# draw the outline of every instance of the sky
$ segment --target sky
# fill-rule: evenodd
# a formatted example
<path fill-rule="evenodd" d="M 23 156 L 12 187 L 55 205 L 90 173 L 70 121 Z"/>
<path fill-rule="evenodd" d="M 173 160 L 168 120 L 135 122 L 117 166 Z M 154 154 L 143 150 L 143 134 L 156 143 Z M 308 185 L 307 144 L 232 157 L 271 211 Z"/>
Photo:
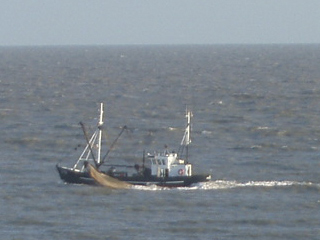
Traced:
<path fill-rule="evenodd" d="M 281 44 L 320 43 L 320 0 L 0 0 L 0 46 L 32 46 L 55 45 L 114 45 L 195 44 Z"/>

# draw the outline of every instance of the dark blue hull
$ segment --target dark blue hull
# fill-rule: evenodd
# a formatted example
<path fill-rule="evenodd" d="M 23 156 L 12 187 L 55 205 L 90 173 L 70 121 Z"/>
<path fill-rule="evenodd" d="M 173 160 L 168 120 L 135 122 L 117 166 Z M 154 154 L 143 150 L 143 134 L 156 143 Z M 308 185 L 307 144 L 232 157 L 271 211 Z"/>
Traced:
<path fill-rule="evenodd" d="M 210 180 L 210 175 L 201 175 L 185 176 L 169 177 L 165 177 L 145 176 L 141 175 L 133 176 L 120 176 L 110 175 L 113 177 L 121 181 L 127 182 L 133 185 L 143 185 L 145 186 L 154 185 L 166 187 L 187 187 L 193 184 L 201 182 L 206 182 Z M 83 184 L 96 185 L 96 182 L 91 177 L 88 172 L 83 172 L 69 168 L 62 167 L 58 165 L 56 167 L 59 173 L 60 177 L 64 182 L 74 184 Z"/>

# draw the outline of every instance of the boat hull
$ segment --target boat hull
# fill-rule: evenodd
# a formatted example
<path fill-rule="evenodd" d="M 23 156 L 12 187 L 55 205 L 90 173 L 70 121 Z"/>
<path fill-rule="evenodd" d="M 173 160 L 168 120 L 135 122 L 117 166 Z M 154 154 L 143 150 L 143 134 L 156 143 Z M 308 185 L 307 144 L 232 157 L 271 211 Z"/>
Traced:
<path fill-rule="evenodd" d="M 58 165 L 56 165 L 56 168 L 58 172 L 61 179 L 62 180 L 67 183 L 74 184 L 83 184 L 94 185 L 96 184 L 94 180 L 94 179 L 91 178 L 88 172 L 84 172 L 80 171 L 70 168 L 62 167 Z"/>
<path fill-rule="evenodd" d="M 155 185 L 165 187 L 188 187 L 196 183 L 202 182 L 206 182 L 210 180 L 210 175 L 202 175 L 184 176 L 168 177 L 164 177 L 146 176 L 139 175 L 135 176 L 111 176 L 121 181 L 129 183 L 133 185 L 141 185 L 146 186 Z M 97 185 L 93 178 L 91 178 L 88 172 L 83 172 L 71 168 L 67 168 L 57 165 L 56 167 L 61 178 L 64 182 L 74 184 L 82 184 Z"/>

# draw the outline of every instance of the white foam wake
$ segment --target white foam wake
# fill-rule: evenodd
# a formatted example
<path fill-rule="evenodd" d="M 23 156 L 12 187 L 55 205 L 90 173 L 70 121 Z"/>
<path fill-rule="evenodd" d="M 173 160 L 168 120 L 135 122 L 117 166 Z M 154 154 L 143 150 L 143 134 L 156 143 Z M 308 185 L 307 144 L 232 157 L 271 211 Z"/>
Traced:
<path fill-rule="evenodd" d="M 277 187 L 298 186 L 315 187 L 320 189 L 320 184 L 318 183 L 307 182 L 287 181 L 250 181 L 241 183 L 241 182 L 234 181 L 220 180 L 215 180 L 217 181 L 212 181 L 200 183 L 193 185 L 190 187 L 169 188 L 165 187 L 160 187 L 155 185 L 147 186 L 133 186 L 133 189 L 142 190 L 152 191 L 167 190 L 172 190 L 176 189 L 181 190 L 200 190 L 198 189 L 207 190 L 231 189 L 233 188 L 256 187 Z"/>
<path fill-rule="evenodd" d="M 235 181 L 215 180 L 217 181 L 212 181 L 204 183 L 201 183 L 198 185 L 199 189 L 229 189 L 233 188 L 252 187 L 277 187 L 296 186 L 309 186 L 320 187 L 320 184 L 318 184 L 310 182 L 306 182 L 288 181 L 251 181 L 242 183 L 240 182 Z"/>

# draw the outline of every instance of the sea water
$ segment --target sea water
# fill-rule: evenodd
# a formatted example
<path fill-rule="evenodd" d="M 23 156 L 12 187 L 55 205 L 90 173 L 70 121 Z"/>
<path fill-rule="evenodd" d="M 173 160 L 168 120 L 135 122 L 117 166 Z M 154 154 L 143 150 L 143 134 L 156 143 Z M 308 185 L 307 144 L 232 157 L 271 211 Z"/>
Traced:
<path fill-rule="evenodd" d="M 218 45 L 196 46 L 92 46 L 70 47 L 0 47 L 0 127 L 1 131 L 0 206 L 1 212 L 0 225 L 1 239 L 201 239 L 257 239 L 261 240 L 288 239 L 320 239 L 320 56 L 320 45 Z M 125 124 L 128 128 L 109 155 L 109 160 L 128 164 L 141 163 L 143 151 L 170 150 L 178 150 L 185 126 L 185 110 L 187 105 L 192 111 L 192 140 L 189 159 L 193 164 L 193 173 L 209 173 L 213 176 L 210 182 L 196 184 L 188 188 L 135 187 L 129 190 L 112 190 L 101 187 L 64 184 L 55 169 L 55 164 L 72 167 L 86 143 L 78 122 L 83 121 L 91 134 L 98 120 L 100 102 L 105 102 L 105 126 L 107 141 L 102 144 L 106 152 Z"/>

